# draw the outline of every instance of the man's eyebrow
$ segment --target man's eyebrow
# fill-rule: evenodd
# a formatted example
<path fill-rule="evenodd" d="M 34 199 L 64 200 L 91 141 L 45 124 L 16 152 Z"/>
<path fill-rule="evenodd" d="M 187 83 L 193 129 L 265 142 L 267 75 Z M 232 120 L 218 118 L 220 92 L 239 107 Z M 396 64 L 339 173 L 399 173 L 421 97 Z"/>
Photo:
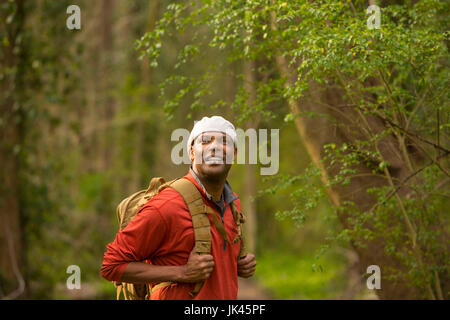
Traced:
<path fill-rule="evenodd" d="M 231 138 L 225 134 L 219 135 L 220 134 L 203 133 L 202 134 L 198 136 L 195 140 L 201 140 L 203 138 L 208 138 L 210 139 L 214 137 L 216 139 L 221 139 L 230 140 Z"/>

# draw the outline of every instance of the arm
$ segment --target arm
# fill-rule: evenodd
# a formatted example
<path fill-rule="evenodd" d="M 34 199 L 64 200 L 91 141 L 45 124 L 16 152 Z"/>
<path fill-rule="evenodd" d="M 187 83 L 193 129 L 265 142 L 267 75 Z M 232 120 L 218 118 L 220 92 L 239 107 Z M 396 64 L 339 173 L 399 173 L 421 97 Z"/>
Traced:
<path fill-rule="evenodd" d="M 127 264 L 127 265 L 122 274 L 122 281 L 129 283 L 140 283 L 159 282 L 170 281 L 175 282 L 179 282 L 182 278 L 182 271 L 181 266 L 162 266 L 154 265 L 142 262 L 131 262 Z"/>
<path fill-rule="evenodd" d="M 206 279 L 211 272 L 214 266 L 213 256 L 209 255 L 198 255 L 192 251 L 186 264 L 181 266 L 161 266 L 148 264 L 140 261 L 150 259 L 153 254 L 163 243 L 168 232 L 166 224 L 158 210 L 150 206 L 145 206 L 129 224 L 127 227 L 118 233 L 114 241 L 107 246 L 107 250 L 105 254 L 101 272 L 102 277 L 110 281 L 114 281 L 134 283 L 142 283 L 168 281 L 179 282 L 196 282 Z"/>
<path fill-rule="evenodd" d="M 101 270 L 101 276 L 110 281 L 122 281 L 122 276 L 130 263 L 137 263 L 151 258 L 152 256 L 165 240 L 165 236 L 167 229 L 166 225 L 159 211 L 151 205 L 145 205 L 140 211 L 135 218 L 131 220 L 127 227 L 117 233 L 116 237 L 112 243 L 108 244 L 105 254 Z"/>
<path fill-rule="evenodd" d="M 210 255 L 200 255 L 192 251 L 186 264 L 181 266 L 163 266 L 153 265 L 142 262 L 129 262 L 122 275 L 122 282 L 137 283 L 160 282 L 166 281 L 179 282 L 185 282 L 192 283 L 207 279 L 213 269 L 214 265 L 213 257 Z"/>

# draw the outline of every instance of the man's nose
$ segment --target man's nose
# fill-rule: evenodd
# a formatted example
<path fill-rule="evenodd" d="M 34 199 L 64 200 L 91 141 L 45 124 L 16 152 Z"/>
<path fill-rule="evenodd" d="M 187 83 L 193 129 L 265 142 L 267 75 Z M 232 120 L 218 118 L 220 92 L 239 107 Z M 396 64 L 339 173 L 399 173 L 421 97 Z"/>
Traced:
<path fill-rule="evenodd" d="M 216 151 L 218 153 L 223 153 L 223 146 L 222 139 L 220 138 L 213 138 L 213 139 L 208 149 L 212 154 L 213 155 L 215 155 Z"/>

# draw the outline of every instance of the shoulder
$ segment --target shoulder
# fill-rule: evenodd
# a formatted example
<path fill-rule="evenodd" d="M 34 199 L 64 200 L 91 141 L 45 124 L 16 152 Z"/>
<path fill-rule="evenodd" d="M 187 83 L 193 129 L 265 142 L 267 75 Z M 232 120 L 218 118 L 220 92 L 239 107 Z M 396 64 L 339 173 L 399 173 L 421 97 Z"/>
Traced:
<path fill-rule="evenodd" d="M 173 188 L 167 187 L 153 197 L 150 201 L 154 203 L 155 205 L 164 206 L 167 202 L 178 199 L 176 198 L 181 198 L 181 196 Z"/>
<path fill-rule="evenodd" d="M 181 195 L 171 188 L 166 188 L 146 202 L 139 210 L 135 220 L 145 225 L 151 224 L 152 225 L 161 225 L 161 222 L 168 229 L 172 224 L 184 211 L 188 210 Z"/>
<path fill-rule="evenodd" d="M 161 215 L 166 216 L 183 210 L 187 210 L 187 207 L 181 195 L 176 191 L 172 188 L 168 187 L 163 190 L 156 195 L 145 204 L 143 208 L 147 207 L 151 207 L 157 209 Z"/>
<path fill-rule="evenodd" d="M 238 198 L 234 200 L 234 202 L 238 211 L 240 212 L 241 210 L 241 202 L 239 198 Z M 238 194 L 233 193 L 236 197 L 237 195 Z"/>

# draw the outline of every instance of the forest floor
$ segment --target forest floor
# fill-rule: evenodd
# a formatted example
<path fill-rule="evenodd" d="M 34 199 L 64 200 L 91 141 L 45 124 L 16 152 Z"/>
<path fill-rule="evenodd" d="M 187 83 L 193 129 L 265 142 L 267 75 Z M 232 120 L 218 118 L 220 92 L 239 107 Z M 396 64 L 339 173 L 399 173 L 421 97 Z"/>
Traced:
<path fill-rule="evenodd" d="M 85 300 L 86 299 L 115 299 L 115 289 L 108 287 L 108 291 L 99 288 L 99 284 L 84 282 L 79 290 L 68 290 L 65 285 L 61 283 L 57 286 L 55 299 Z M 239 288 L 238 293 L 238 300 L 273 300 L 279 299 L 269 290 L 263 287 L 256 278 L 252 278 L 246 279 L 242 278 L 238 278 L 238 284 Z M 331 299 L 357 299 L 368 300 L 379 299 L 371 290 L 364 290 L 360 287 L 351 289 L 352 292 L 349 297 L 348 293 L 336 297 Z"/>
<path fill-rule="evenodd" d="M 90 283 L 82 283 L 80 290 L 68 290 L 64 284 L 60 284 L 57 289 L 58 293 L 56 297 L 58 299 L 84 300 L 85 299 L 115 299 L 115 293 L 111 289 L 111 293 L 105 294 L 100 293 L 97 286 Z M 265 300 L 274 299 L 274 297 L 266 290 L 254 279 L 247 279 L 239 278 L 239 283 L 238 300 Z"/>
<path fill-rule="evenodd" d="M 250 278 L 248 279 L 238 278 L 239 283 L 238 284 L 239 288 L 238 295 L 238 300 L 265 300 L 274 299 L 270 293 L 259 285 L 255 280 Z"/>

